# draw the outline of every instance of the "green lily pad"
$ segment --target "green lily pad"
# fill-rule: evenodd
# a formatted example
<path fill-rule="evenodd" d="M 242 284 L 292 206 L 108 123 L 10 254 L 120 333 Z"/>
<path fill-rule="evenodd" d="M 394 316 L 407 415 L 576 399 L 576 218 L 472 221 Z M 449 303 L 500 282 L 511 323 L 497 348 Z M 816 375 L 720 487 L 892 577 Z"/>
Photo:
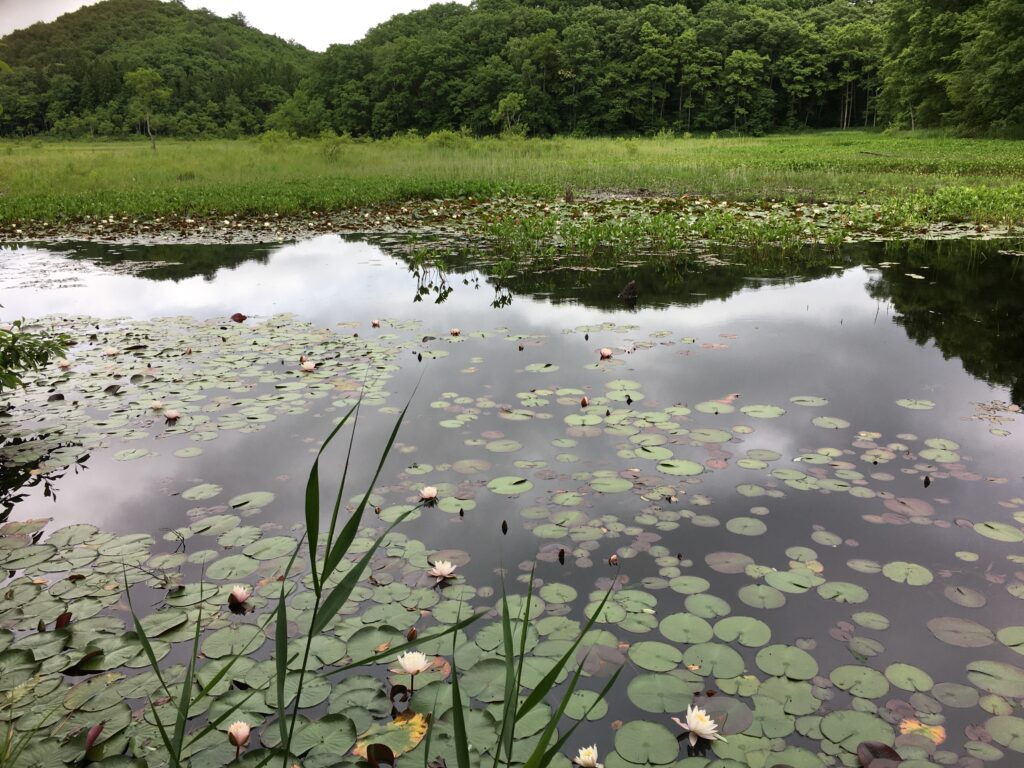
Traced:
<path fill-rule="evenodd" d="M 616 731 L 614 741 L 616 751 L 627 761 L 635 765 L 665 765 L 675 761 L 679 752 L 679 745 L 673 733 L 660 724 L 644 721 L 630 721 Z"/>

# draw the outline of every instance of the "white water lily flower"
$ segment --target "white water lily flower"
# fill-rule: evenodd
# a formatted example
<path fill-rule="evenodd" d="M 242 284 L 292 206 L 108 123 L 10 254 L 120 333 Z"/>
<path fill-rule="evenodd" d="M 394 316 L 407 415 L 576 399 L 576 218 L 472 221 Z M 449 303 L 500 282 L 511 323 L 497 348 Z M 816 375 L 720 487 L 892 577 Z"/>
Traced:
<path fill-rule="evenodd" d="M 576 757 L 573 762 L 581 768 L 603 768 L 603 764 L 598 761 L 598 753 L 596 745 L 588 747 L 580 748 Z"/>
<path fill-rule="evenodd" d="M 59 368 L 64 369 L 70 368 L 72 364 L 71 361 L 65 358 L 61 358 L 57 360 L 57 364 Z"/>
<path fill-rule="evenodd" d="M 247 744 L 251 730 L 249 725 L 243 721 L 236 721 L 229 726 L 228 731 L 228 737 L 231 745 L 239 749 Z"/>
<path fill-rule="evenodd" d="M 164 406 L 163 402 L 159 400 L 155 400 L 150 403 L 150 408 L 155 411 L 163 410 Z"/>
<path fill-rule="evenodd" d="M 310 372 L 315 371 L 316 365 L 313 361 L 309 360 L 303 360 L 300 364 L 301 370 L 305 372 Z"/>
<path fill-rule="evenodd" d="M 229 603 L 237 605 L 240 605 L 246 602 L 252 593 L 251 589 L 243 585 L 235 585 L 232 589 L 229 595 Z"/>
<path fill-rule="evenodd" d="M 396 671 L 401 671 L 407 674 L 414 676 L 427 670 L 433 665 L 433 661 L 427 657 L 424 653 L 416 651 L 409 651 L 398 656 L 397 661 L 401 669 Z"/>
<path fill-rule="evenodd" d="M 425 486 L 420 490 L 419 494 L 422 501 L 429 503 L 435 502 L 438 494 L 437 488 L 432 486 Z"/>
<path fill-rule="evenodd" d="M 446 579 L 453 576 L 457 566 L 451 562 L 446 560 L 439 560 L 433 564 L 433 567 L 426 572 L 430 576 L 439 579 Z"/>
<path fill-rule="evenodd" d="M 102 352 L 103 356 L 114 356 L 118 354 L 118 350 L 113 347 L 105 347 Z"/>
<path fill-rule="evenodd" d="M 687 710 L 685 722 L 676 717 L 672 718 L 675 723 L 685 730 L 689 731 L 689 740 L 691 747 L 696 745 L 698 738 L 702 738 L 711 741 L 719 740 L 726 741 L 721 735 L 717 733 L 718 724 L 712 720 L 705 710 L 691 705 Z"/>

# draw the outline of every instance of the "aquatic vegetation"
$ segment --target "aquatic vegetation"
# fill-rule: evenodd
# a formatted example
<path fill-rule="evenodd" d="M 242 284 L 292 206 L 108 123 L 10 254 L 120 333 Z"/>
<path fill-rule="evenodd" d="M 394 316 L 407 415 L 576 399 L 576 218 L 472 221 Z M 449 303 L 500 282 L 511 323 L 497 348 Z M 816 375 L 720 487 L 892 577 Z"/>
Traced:
<path fill-rule="evenodd" d="M 568 765 L 573 757 L 614 768 L 704 765 L 831 767 L 897 752 L 910 765 L 1011 761 L 1020 748 L 1024 632 L 1013 617 L 1022 594 L 1019 547 L 1024 540 L 1024 496 L 1015 470 L 1021 410 L 930 347 L 919 347 L 862 292 L 880 285 L 920 302 L 922 316 L 940 264 L 873 264 L 809 283 L 745 283 L 736 295 L 741 315 L 719 314 L 721 300 L 697 310 L 598 313 L 581 305 L 530 304 L 551 313 L 544 324 L 474 308 L 468 274 L 450 273 L 454 302 L 411 319 L 399 309 L 372 307 L 379 321 L 328 323 L 275 315 L 231 322 L 232 295 L 216 319 L 103 320 L 60 315 L 40 322 L 74 335 L 73 366 L 44 368 L 13 395 L 5 423 L 17 439 L 0 450 L 46 477 L 88 463 L 90 474 L 61 480 L 58 505 L 31 489 L 0 528 L 0 565 L 11 574 L 0 592 L 0 705 L 16 739 L 28 733 L 33 763 L 164 764 L 168 753 L 194 765 L 254 764 L 288 750 L 303 766 L 407 763 Z M 674 722 L 701 709 L 720 733 L 702 758 Z M 312 436 L 352 426 L 359 401 L 360 444 L 323 452 Z M 396 392 L 407 391 L 426 369 L 419 395 L 395 437 Z M 318 498 L 348 467 L 366 485 Z M 851 368 L 826 353 L 838 346 L 858 352 Z M 306 374 L 294 364 L 300 353 L 320 364 Z M 397 660 L 423 654 L 414 676 Z M 248 739 L 230 738 L 231 723 L 246 723 Z M 829 299 L 805 311 L 811 288 Z M 655 292 L 638 272 L 641 302 Z M 605 287 L 612 302 L 625 280 Z"/>
<path fill-rule="evenodd" d="M 324 155 L 330 140 L 165 141 L 158 156 L 132 143 L 9 144 L 0 189 L 6 203 L 0 211 L 0 238 L 7 240 L 113 237 L 149 241 L 167 236 L 213 242 L 273 242 L 332 231 L 424 231 L 451 227 L 472 234 L 478 205 L 512 198 L 540 214 L 572 187 L 575 199 L 613 194 L 697 201 L 706 209 L 697 223 L 653 214 L 628 224 L 564 221 L 559 236 L 587 251 L 641 230 L 650 241 L 669 245 L 691 229 L 755 246 L 788 241 L 800 234 L 836 244 L 848 234 L 890 232 L 897 228 L 904 234 L 984 234 L 988 227 L 1011 228 L 1022 222 L 1024 188 L 1019 183 L 1023 161 L 1018 143 L 845 131 L 758 138 L 661 140 L 568 139 L 505 141 L 492 138 L 459 140 L 453 147 L 415 136 L 344 144 L 345 163 Z M 534 251 L 550 243 L 554 223 L 530 215 L 504 237 Z M 723 201 L 750 205 L 760 223 L 714 209 Z M 800 218 L 780 216 L 776 206 L 804 212 Z"/>

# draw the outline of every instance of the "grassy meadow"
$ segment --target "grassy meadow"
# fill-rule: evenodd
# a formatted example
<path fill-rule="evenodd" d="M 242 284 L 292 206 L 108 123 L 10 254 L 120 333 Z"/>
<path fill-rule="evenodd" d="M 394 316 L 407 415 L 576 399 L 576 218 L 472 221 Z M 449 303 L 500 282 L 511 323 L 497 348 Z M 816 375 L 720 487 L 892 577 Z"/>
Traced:
<path fill-rule="evenodd" d="M 522 196 L 554 199 L 571 187 L 577 194 L 630 193 L 701 196 L 733 201 L 762 201 L 871 203 L 911 211 L 918 220 L 1011 224 L 1024 218 L 1024 143 L 1000 140 L 955 139 L 928 133 L 889 135 L 874 132 L 838 131 L 758 138 L 540 139 L 469 138 L 449 133 L 366 142 L 335 138 L 300 140 L 269 136 L 254 139 L 186 141 L 159 139 L 155 153 L 143 142 L 0 141 L 0 226 L 36 222 L 73 222 L 89 216 L 258 215 L 333 211 L 437 198 Z"/>

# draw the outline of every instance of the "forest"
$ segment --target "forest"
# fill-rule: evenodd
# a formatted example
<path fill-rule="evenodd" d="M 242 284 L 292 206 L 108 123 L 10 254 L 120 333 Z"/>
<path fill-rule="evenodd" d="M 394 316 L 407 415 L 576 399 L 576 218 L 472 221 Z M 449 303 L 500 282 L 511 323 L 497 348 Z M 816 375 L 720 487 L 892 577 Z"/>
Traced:
<path fill-rule="evenodd" d="M 183 137 L 233 137 L 275 130 L 299 136 L 385 137 L 404 132 L 600 136 L 730 132 L 754 135 L 807 128 L 944 128 L 966 135 L 1017 135 L 1024 124 L 1024 1 L 1015 0 L 477 0 L 469 6 L 449 2 L 391 18 L 353 44 L 332 46 L 322 55 L 253 29 L 240 14 L 226 20 L 171 0 L 109 0 L 11 34 L 0 41 L 0 135 L 119 136 L 152 132 Z"/>

